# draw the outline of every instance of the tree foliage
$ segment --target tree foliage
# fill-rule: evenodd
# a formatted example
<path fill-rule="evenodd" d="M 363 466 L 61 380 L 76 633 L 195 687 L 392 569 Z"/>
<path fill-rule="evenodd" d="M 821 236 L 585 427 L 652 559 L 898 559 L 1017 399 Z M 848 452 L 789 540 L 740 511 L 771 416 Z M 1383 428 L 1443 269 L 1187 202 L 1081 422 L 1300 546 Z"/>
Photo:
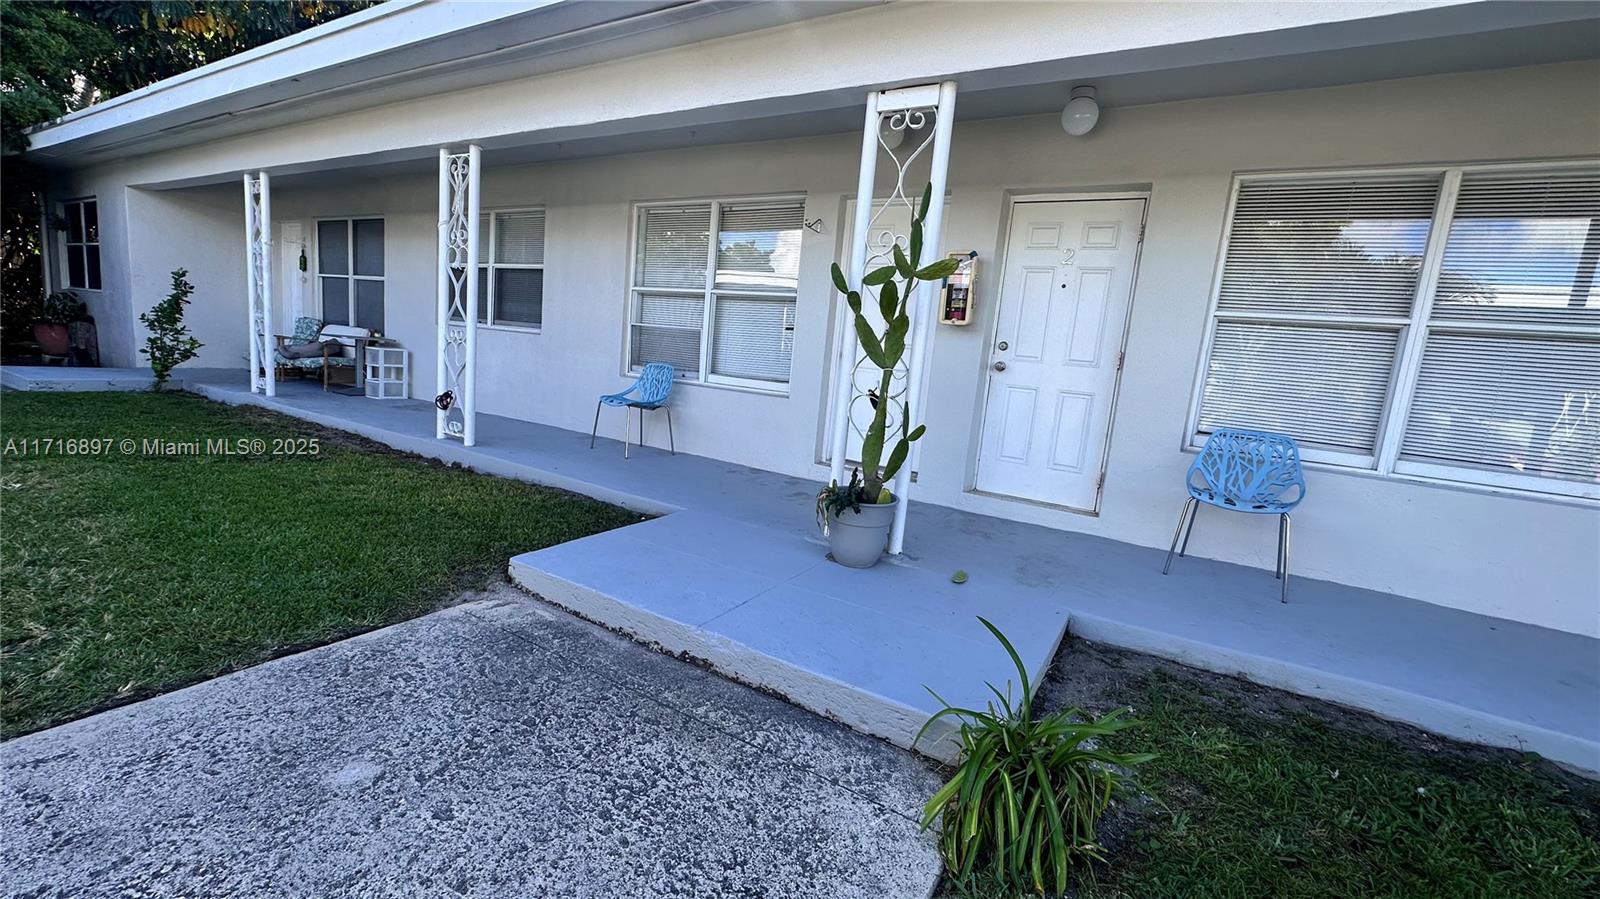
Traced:
<path fill-rule="evenodd" d="M 191 335 L 183 321 L 184 309 L 195 288 L 186 278 L 187 270 L 179 269 L 171 273 L 171 293 L 138 318 L 149 331 L 142 353 L 149 358 L 155 378 L 154 389 L 161 389 L 166 383 L 173 368 L 196 357 L 203 344 Z"/>
<path fill-rule="evenodd" d="M 44 172 L 19 156 L 27 147 L 27 129 L 88 106 L 373 5 L 375 0 L 156 0 L 136 3 L 113 0 L 0 0 L 0 163 L 3 167 L 3 281 L 0 286 L 5 302 L 4 329 L 8 336 L 41 298 L 39 228 Z"/>

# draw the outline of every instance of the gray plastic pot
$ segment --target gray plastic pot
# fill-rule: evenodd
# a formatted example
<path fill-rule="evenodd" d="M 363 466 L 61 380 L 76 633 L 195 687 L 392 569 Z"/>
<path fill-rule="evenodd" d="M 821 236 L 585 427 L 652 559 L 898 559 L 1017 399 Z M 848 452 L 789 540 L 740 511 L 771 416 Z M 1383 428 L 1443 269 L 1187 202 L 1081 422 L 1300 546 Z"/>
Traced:
<path fill-rule="evenodd" d="M 899 498 L 883 504 L 862 505 L 859 512 L 847 508 L 840 516 L 830 516 L 828 520 L 828 538 L 832 557 L 835 562 L 853 568 L 868 568 L 875 564 L 883 554 L 899 502 Z"/>

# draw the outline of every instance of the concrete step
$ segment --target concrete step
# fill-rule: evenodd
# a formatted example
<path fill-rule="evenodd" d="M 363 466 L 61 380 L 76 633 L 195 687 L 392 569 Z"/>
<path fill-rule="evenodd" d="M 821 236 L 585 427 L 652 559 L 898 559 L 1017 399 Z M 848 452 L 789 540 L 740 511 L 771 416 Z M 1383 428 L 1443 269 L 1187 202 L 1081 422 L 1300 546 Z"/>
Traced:
<path fill-rule="evenodd" d="M 694 658 L 726 676 L 770 692 L 864 732 L 945 761 L 954 759 L 953 724 L 942 721 L 914 746 L 915 735 L 941 706 L 930 690 L 957 706 L 983 708 L 993 699 L 987 683 L 1021 696 L 1014 667 L 1001 646 L 977 623 L 979 593 L 939 592 L 925 571 L 886 562 L 868 571 L 850 571 L 823 559 L 824 548 L 784 532 L 699 513 L 686 512 L 514 557 L 509 568 L 513 581 L 542 599 L 673 654 Z M 991 612 L 1000 627 L 1018 634 L 1018 648 L 1034 684 L 1046 669 L 1068 622 L 1064 609 L 1044 616 L 1038 607 L 1026 622 L 1013 609 Z"/>

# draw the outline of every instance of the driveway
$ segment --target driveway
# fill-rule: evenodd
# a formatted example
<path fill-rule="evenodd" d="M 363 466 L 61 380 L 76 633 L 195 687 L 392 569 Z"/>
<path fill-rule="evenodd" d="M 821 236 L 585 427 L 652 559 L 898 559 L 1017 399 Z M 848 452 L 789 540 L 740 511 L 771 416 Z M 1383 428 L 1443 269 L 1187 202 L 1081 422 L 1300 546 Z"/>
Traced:
<path fill-rule="evenodd" d="M 505 586 L 466 604 L 0 745 L 0 829 L 6 850 L 0 892 L 7 896 L 558 897 L 829 897 L 926 897 L 940 870 L 931 835 L 918 832 L 914 817 L 939 778 L 900 750 L 564 615 Z"/>

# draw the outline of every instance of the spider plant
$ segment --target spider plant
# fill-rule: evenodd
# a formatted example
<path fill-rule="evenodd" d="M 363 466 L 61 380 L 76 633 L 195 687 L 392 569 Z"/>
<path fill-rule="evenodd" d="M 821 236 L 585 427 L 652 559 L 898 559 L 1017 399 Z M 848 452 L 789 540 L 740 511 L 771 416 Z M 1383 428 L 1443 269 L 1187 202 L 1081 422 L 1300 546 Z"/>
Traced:
<path fill-rule="evenodd" d="M 920 825 L 925 829 L 942 817 L 939 847 L 946 865 L 958 880 L 969 881 L 976 875 L 987 875 L 1011 890 L 1060 896 L 1067 889 L 1069 873 L 1076 862 L 1086 859 L 1104 860 L 1103 849 L 1096 840 L 1096 825 L 1116 794 L 1130 783 L 1126 771 L 1155 757 L 1149 753 L 1121 754 L 1102 748 L 1101 740 L 1140 723 L 1123 717 L 1125 708 L 1091 720 L 1075 707 L 1034 719 L 1030 685 L 1026 669 L 1012 644 L 996 626 L 980 616 L 979 621 L 1001 642 L 1016 668 L 1021 696 L 1014 701 L 1009 680 L 1005 692 L 988 685 L 995 698 L 984 711 L 954 707 L 934 693 L 943 707 L 918 731 L 917 742 L 935 722 L 948 717 L 959 720 L 960 757 L 954 775 L 926 804 Z"/>

